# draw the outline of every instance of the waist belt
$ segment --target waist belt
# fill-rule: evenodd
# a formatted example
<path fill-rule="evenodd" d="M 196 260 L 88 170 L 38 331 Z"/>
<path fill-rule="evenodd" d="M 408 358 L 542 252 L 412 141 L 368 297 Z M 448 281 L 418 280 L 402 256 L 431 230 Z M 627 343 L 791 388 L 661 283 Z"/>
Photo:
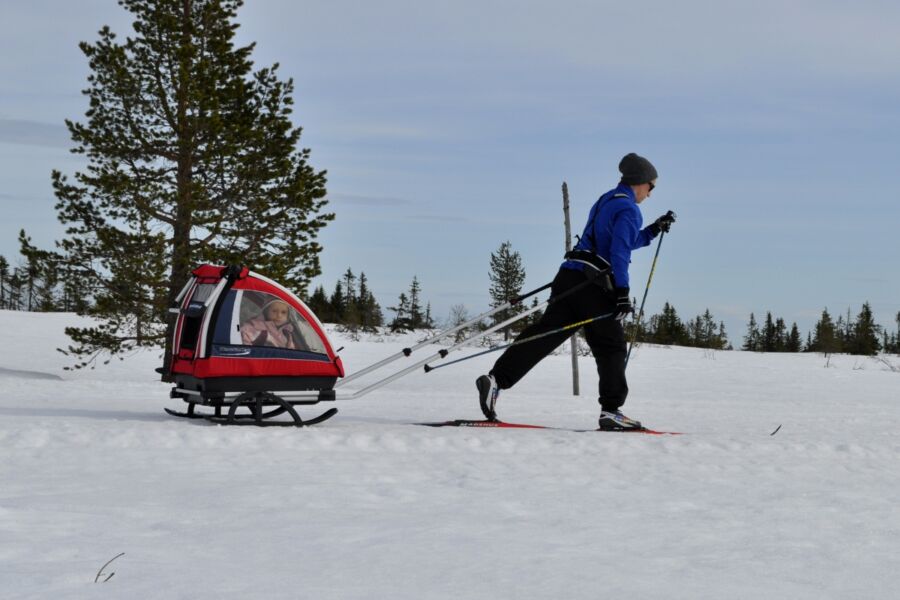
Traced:
<path fill-rule="evenodd" d="M 611 292 L 614 288 L 611 276 L 611 267 L 610 263 L 600 256 L 590 251 L 577 249 L 567 252 L 563 257 L 570 261 L 580 263 L 587 267 L 584 272 L 588 279 L 598 284 L 604 289 Z"/>

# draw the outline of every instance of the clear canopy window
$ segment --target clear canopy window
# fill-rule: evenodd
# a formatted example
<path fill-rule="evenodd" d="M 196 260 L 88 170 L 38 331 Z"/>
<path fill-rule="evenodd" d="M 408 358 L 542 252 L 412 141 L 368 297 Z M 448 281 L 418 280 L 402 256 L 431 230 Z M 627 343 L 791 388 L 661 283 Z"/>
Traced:
<path fill-rule="evenodd" d="M 233 291 L 229 293 L 235 295 L 232 310 L 231 345 L 259 346 L 326 354 L 325 345 L 316 332 L 305 318 L 287 302 L 275 295 L 263 292 L 246 290 Z"/>

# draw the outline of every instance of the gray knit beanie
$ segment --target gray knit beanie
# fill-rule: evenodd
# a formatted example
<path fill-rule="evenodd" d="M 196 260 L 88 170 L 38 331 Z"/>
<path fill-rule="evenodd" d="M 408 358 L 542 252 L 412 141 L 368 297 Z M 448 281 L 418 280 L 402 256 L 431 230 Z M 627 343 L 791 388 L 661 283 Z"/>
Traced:
<path fill-rule="evenodd" d="M 621 182 L 628 185 L 637 185 L 650 182 L 658 178 L 656 168 L 645 158 L 635 153 L 630 153 L 623 157 L 619 164 L 619 170 L 622 174 Z"/>

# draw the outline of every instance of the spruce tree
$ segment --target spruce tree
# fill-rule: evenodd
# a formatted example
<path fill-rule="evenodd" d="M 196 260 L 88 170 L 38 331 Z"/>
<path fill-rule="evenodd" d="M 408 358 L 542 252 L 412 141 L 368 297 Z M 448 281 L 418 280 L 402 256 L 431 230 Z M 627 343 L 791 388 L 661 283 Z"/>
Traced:
<path fill-rule="evenodd" d="M 348 305 L 357 301 L 356 282 L 357 278 L 353 273 L 351 268 L 348 267 L 342 278 L 345 297 Z"/>
<path fill-rule="evenodd" d="M 767 312 L 767 316 L 761 331 L 761 346 L 760 350 L 764 352 L 775 352 L 777 335 L 776 326 L 771 312 Z"/>
<path fill-rule="evenodd" d="M 329 299 L 329 303 L 332 311 L 334 322 L 339 324 L 343 322 L 347 307 L 347 299 L 343 289 L 342 282 L 338 281 Z"/>
<path fill-rule="evenodd" d="M 720 345 L 718 341 L 717 331 L 717 327 L 713 316 L 708 307 L 704 312 L 701 318 L 701 327 L 702 343 L 700 347 L 715 349 L 719 349 Z"/>
<path fill-rule="evenodd" d="M 732 349 L 729 343 L 726 331 L 724 321 L 719 322 L 717 337 L 717 349 Z"/>
<path fill-rule="evenodd" d="M 654 343 L 665 345 L 687 345 L 689 341 L 686 327 L 678 316 L 675 308 L 667 302 L 665 302 L 661 315 L 654 315 L 651 319 L 651 328 L 653 332 L 652 338 Z"/>
<path fill-rule="evenodd" d="M 773 350 L 777 352 L 784 352 L 786 348 L 788 336 L 786 325 L 783 318 L 776 318 L 774 344 Z"/>
<path fill-rule="evenodd" d="M 841 351 L 835 325 L 826 307 L 817 323 L 816 323 L 810 349 L 813 351 L 828 354 Z"/>
<path fill-rule="evenodd" d="M 526 275 L 519 252 L 513 250 L 510 240 L 502 243 L 496 253 L 491 253 L 489 277 L 490 283 L 489 292 L 491 299 L 491 306 L 496 308 L 508 302 L 520 294 L 525 281 Z M 492 316 L 494 324 L 498 324 L 524 312 L 524 307 L 520 302 L 515 305 Z M 514 325 L 504 328 L 504 338 L 509 339 L 511 330 L 521 328 Z"/>
<path fill-rule="evenodd" d="M 431 304 L 429 300 L 426 304 L 426 307 L 424 317 L 424 327 L 427 329 L 432 329 L 436 326 L 432 315 Z"/>
<path fill-rule="evenodd" d="M 26 264 L 24 271 L 27 275 L 27 310 L 31 311 L 50 312 L 58 310 L 58 299 L 60 283 L 60 274 L 61 258 L 58 254 L 40 249 L 34 246 L 24 230 L 20 230 L 19 236 L 20 250 L 21 255 L 25 258 Z"/>
<path fill-rule="evenodd" d="M 392 332 L 399 332 L 406 331 L 411 329 L 409 316 L 410 312 L 410 303 L 408 298 L 405 293 L 401 293 L 399 297 L 397 306 L 387 308 L 396 315 L 389 325 Z"/>
<path fill-rule="evenodd" d="M 802 347 L 802 339 L 797 325 L 795 321 L 792 325 L 791 329 L 786 341 L 785 347 L 785 351 L 797 353 L 801 351 Z"/>
<path fill-rule="evenodd" d="M 22 298 L 22 289 L 25 281 L 19 268 L 14 268 L 11 273 L 8 279 L 8 294 L 9 292 L 8 307 L 11 310 L 22 310 L 21 300 Z"/>
<path fill-rule="evenodd" d="M 861 310 L 854 323 L 852 342 L 850 352 L 854 354 L 867 355 L 876 355 L 881 349 L 881 344 L 879 340 L 879 332 L 880 328 L 874 321 L 874 317 L 869 303 L 865 302 L 862 307 Z"/>
<path fill-rule="evenodd" d="M 746 351 L 761 351 L 761 335 L 754 313 L 751 313 L 747 333 L 744 338 L 744 342 L 742 349 Z"/>
<path fill-rule="evenodd" d="M 368 286 L 368 282 L 365 273 L 361 272 L 359 278 L 359 284 L 358 303 L 361 319 L 361 326 L 363 330 L 372 332 L 383 323 L 383 317 L 380 306 Z"/>
<path fill-rule="evenodd" d="M 692 320 L 688 322 L 687 329 L 687 334 L 686 345 L 696 347 L 706 347 L 704 332 L 704 326 L 700 314 Z"/>
<path fill-rule="evenodd" d="M 421 302 L 421 286 L 416 276 L 414 276 L 410 286 L 408 300 L 409 298 L 408 316 L 409 322 L 408 327 L 411 329 L 417 329 L 425 327 L 425 314 Z"/>
<path fill-rule="evenodd" d="M 324 286 L 318 285 L 306 302 L 311 311 L 323 322 L 334 322 L 333 311 L 331 305 L 323 287 Z"/>
<path fill-rule="evenodd" d="M 134 32 L 121 43 L 108 27 L 101 28 L 97 42 L 79 44 L 92 69 L 85 94 L 91 101 L 83 122 L 66 121 L 76 153 L 86 155 L 90 166 L 70 179 L 57 170 L 52 175 L 60 220 L 67 226 L 67 237 L 59 243 L 76 276 L 86 278 L 96 300 L 86 313 L 100 321 L 98 326 L 69 329 L 74 352 L 85 364 L 102 351 L 121 352 L 135 347 L 169 345 L 174 321 L 166 313 L 197 263 L 249 264 L 304 296 L 310 279 L 319 273 L 317 234 L 334 216 L 321 212 L 326 203 L 325 174 L 308 165 L 309 149 L 297 149 L 301 131 L 291 123 L 293 81 L 279 79 L 276 65 L 254 71 L 250 57 L 254 44 L 238 47 L 234 41 L 239 0 L 119 0 L 133 16 Z"/>
<path fill-rule="evenodd" d="M 344 288 L 344 307 L 342 313 L 342 317 L 340 322 L 354 332 L 360 327 L 362 319 L 360 312 L 359 299 L 356 289 L 356 277 L 349 266 L 342 279 Z"/>
<path fill-rule="evenodd" d="M 900 354 L 900 312 L 898 312 L 895 319 L 897 326 L 897 331 L 893 337 L 894 340 L 892 348 L 892 352 L 896 354 Z"/>

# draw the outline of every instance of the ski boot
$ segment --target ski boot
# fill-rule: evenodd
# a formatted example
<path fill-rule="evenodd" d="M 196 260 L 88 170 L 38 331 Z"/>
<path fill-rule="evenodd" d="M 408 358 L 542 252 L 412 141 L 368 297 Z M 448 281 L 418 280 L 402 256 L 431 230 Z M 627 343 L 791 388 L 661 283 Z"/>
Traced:
<path fill-rule="evenodd" d="M 482 412 L 488 421 L 497 421 L 495 409 L 500 390 L 493 376 L 489 374 L 480 376 L 476 380 L 476 388 L 478 389 L 480 406 Z"/>
<path fill-rule="evenodd" d="M 629 418 L 617 410 L 611 411 L 601 410 L 598 426 L 600 430 L 609 431 L 638 431 L 643 429 L 642 425 L 639 421 Z"/>

